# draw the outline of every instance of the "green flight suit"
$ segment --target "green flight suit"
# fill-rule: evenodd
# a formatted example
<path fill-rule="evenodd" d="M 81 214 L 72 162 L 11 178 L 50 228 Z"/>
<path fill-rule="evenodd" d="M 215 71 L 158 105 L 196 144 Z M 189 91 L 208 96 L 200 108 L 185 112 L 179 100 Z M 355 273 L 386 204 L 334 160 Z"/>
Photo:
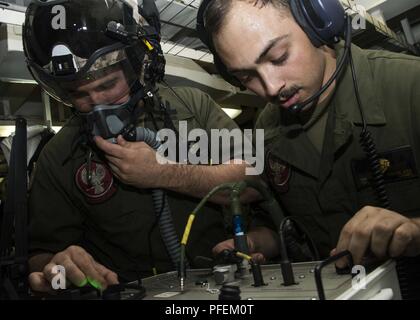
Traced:
<path fill-rule="evenodd" d="M 270 104 L 266 106 L 256 123 L 256 129 L 265 129 L 266 163 L 264 176 L 269 182 L 286 213 L 294 216 L 301 221 L 313 237 L 322 256 L 326 257 L 336 245 L 342 228 L 349 219 L 365 205 L 378 205 L 370 180 L 370 169 L 364 152 L 359 141 L 362 125 L 361 114 L 358 108 L 349 65 L 347 66 L 330 99 L 328 106 L 328 114 L 321 152 L 313 145 L 314 137 L 309 138 L 303 125 L 297 121 L 295 117 L 280 107 Z M 420 167 L 420 58 L 391 52 L 363 50 L 353 45 L 352 50 L 366 123 L 376 144 L 385 177 L 385 184 L 391 203 L 391 209 L 409 217 L 420 216 L 420 181 L 418 174 Z M 340 43 L 336 48 L 338 59 L 343 53 L 343 47 Z"/>
<path fill-rule="evenodd" d="M 32 255 L 41 252 L 57 253 L 72 245 L 81 245 L 98 261 L 119 274 L 121 279 L 129 280 L 151 275 L 152 268 L 151 255 L 159 273 L 172 270 L 172 265 L 161 238 L 158 225 L 153 229 L 156 218 L 150 190 L 137 189 L 123 184 L 101 167 L 94 168 L 102 184 L 96 184 L 97 190 L 86 188 L 86 183 L 78 173 L 87 160 L 87 151 L 81 147 L 72 148 L 72 144 L 79 135 L 81 120 L 74 116 L 48 144 L 43 151 L 37 163 L 34 181 L 30 194 L 30 248 Z M 161 88 L 159 93 L 177 130 L 181 121 L 186 121 L 190 130 L 196 128 L 204 129 L 210 138 L 210 129 L 224 128 L 231 130 L 238 127 L 209 96 L 196 89 L 180 88 L 175 89 L 182 101 L 168 89 Z M 195 257 L 199 256 L 212 257 L 211 250 L 213 246 L 227 238 L 220 207 L 209 203 L 197 217 L 192 230 L 186 252 L 191 265 L 195 265 Z M 167 191 L 170 206 L 176 231 L 181 239 L 189 215 L 200 200 L 185 195 Z M 153 113 L 159 130 L 163 127 L 165 117 L 157 106 Z M 149 112 L 142 124 L 148 128 L 156 130 Z M 149 250 L 148 233 L 152 230 L 151 243 L 152 254 Z M 104 163 L 95 152 L 94 161 Z"/>

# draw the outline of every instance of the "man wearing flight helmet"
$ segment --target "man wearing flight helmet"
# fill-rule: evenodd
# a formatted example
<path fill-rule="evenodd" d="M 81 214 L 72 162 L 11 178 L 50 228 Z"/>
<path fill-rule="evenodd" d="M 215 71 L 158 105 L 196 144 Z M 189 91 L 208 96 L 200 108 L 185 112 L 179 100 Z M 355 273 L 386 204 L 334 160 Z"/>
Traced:
<path fill-rule="evenodd" d="M 136 22 L 142 19 L 135 6 L 121 0 L 58 0 L 49 2 L 33 1 L 28 7 L 23 33 L 24 45 L 28 66 L 34 77 L 49 94 L 75 109 L 75 114 L 43 151 L 38 161 L 33 185 L 30 195 L 30 245 L 32 254 L 30 282 L 33 289 L 43 291 L 50 290 L 54 267 L 60 265 L 65 267 L 67 278 L 74 284 L 82 286 L 89 280 L 99 282 L 102 288 L 121 280 L 132 280 L 176 267 L 178 235 L 182 234 L 188 215 L 198 202 L 191 197 L 200 197 L 222 182 L 240 180 L 244 177 L 245 164 L 228 164 L 221 166 L 176 165 L 169 168 L 158 165 L 155 151 L 143 142 L 129 142 L 125 139 L 136 137 L 138 127 L 150 129 L 142 132 L 147 136 L 162 128 L 177 130 L 179 120 L 188 120 L 188 129 L 201 128 L 209 133 L 212 128 L 232 129 L 237 127 L 208 96 L 194 89 L 181 88 L 173 90 L 161 87 L 158 93 L 156 83 L 163 78 L 164 60 L 159 44 L 158 25 L 147 25 L 155 20 L 150 14 L 142 26 Z M 212 247 L 226 239 L 221 211 L 211 204 L 204 209 L 205 219 L 197 219 L 191 234 L 187 254 L 193 267 L 197 256 L 210 256 Z M 123 167 L 130 161 L 133 167 L 143 175 L 129 181 Z M 168 189 L 167 196 L 157 191 L 159 187 Z M 272 234 L 260 227 L 269 238 Z M 164 215 L 172 224 L 162 221 Z M 271 248 L 267 256 L 275 254 Z M 170 215 L 169 206 L 175 214 Z"/>
<path fill-rule="evenodd" d="M 251 90 L 269 102 L 257 120 L 256 129 L 265 129 L 266 163 L 264 174 L 287 213 L 294 216 L 304 224 L 314 239 L 322 256 L 327 257 L 332 252 L 350 251 L 357 265 L 372 253 L 379 258 L 407 256 L 418 256 L 420 252 L 420 200 L 419 196 L 420 144 L 418 125 L 420 118 L 420 61 L 418 57 L 382 51 L 368 51 L 351 44 L 351 21 L 338 0 L 203 0 L 198 13 L 197 26 L 200 37 L 211 49 L 220 73 L 231 83 Z M 339 267 L 346 266 L 346 261 L 339 261 Z M 347 42 L 338 42 L 343 37 Z"/>

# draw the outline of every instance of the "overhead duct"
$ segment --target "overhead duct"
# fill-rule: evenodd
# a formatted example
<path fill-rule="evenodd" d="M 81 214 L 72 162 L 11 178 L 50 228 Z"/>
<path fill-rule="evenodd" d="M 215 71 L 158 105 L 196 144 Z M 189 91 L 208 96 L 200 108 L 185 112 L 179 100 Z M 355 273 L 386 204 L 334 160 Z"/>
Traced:
<path fill-rule="evenodd" d="M 257 107 L 263 107 L 266 103 L 250 91 L 240 91 L 239 88 L 232 86 L 224 80 L 218 75 L 211 75 L 193 60 L 170 55 L 166 55 L 167 62 L 166 71 L 166 81 L 172 86 L 188 86 L 198 88 L 207 93 L 220 104 L 227 105 Z"/>

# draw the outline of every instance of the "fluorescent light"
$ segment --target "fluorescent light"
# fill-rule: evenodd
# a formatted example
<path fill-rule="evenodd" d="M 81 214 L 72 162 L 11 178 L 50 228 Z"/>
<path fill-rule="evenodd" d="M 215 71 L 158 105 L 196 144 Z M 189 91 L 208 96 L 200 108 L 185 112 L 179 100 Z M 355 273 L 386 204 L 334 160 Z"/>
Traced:
<path fill-rule="evenodd" d="M 7 137 L 11 135 L 15 130 L 15 126 L 0 126 L 0 137 Z"/>
<path fill-rule="evenodd" d="M 0 137 L 7 137 L 11 135 L 11 134 L 15 132 L 15 126 L 0 125 Z M 51 126 L 52 130 L 56 132 L 54 133 L 58 133 L 62 127 L 60 126 Z"/>
<path fill-rule="evenodd" d="M 223 111 L 232 119 L 234 119 L 239 116 L 242 112 L 242 110 L 240 109 L 226 108 L 222 108 Z"/>
<path fill-rule="evenodd" d="M 19 12 L 11 10 L 7 10 L 1 6 L 0 11 L 0 23 L 10 24 L 17 25 L 21 25 L 24 23 L 25 19 L 25 12 Z"/>

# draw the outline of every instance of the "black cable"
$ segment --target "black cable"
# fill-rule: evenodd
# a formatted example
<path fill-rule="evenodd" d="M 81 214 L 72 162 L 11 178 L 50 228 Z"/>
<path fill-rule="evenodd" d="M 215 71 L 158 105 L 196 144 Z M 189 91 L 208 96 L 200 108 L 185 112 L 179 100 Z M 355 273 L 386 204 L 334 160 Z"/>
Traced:
<path fill-rule="evenodd" d="M 159 213 L 155 217 L 154 223 L 153 224 L 149 230 L 148 235 L 148 246 L 150 262 L 153 273 L 157 272 L 157 271 L 154 254 L 153 252 L 152 241 L 152 234 L 154 230 L 155 230 L 157 226 L 164 209 L 165 206 L 163 205 Z"/>
<path fill-rule="evenodd" d="M 162 200 L 162 206 L 157 214 L 159 226 L 161 227 L 161 231 L 164 242 L 170 256 L 173 261 L 175 269 L 179 269 L 179 261 L 177 261 L 177 251 L 175 248 L 177 245 L 177 241 L 174 239 L 177 239 L 176 233 L 174 229 L 169 209 L 169 202 L 166 193 L 162 192 L 164 193 L 160 196 L 154 193 L 152 195 L 154 203 L 156 204 L 156 200 L 159 204 Z M 148 244 L 152 267 L 153 271 L 157 273 L 155 262 L 152 245 L 151 244 L 151 236 L 153 231 L 156 226 L 156 220 L 154 224 L 149 231 L 148 236 Z M 149 112 L 153 122 L 156 130 L 158 131 L 157 123 L 152 112 Z M 155 149 L 158 147 L 155 145 L 151 145 L 146 138 L 145 142 Z M 164 128 L 167 124 L 165 121 Z M 167 112 L 166 108 L 163 112 Z"/>
<path fill-rule="evenodd" d="M 390 207 L 390 203 L 385 186 L 384 174 L 381 169 L 378 152 L 377 153 L 376 145 L 372 137 L 371 132 L 367 128 L 367 126 L 364 111 L 362 105 L 358 83 L 355 68 L 351 51 L 349 53 L 349 58 L 353 82 L 356 98 L 361 116 L 362 120 L 363 127 L 360 136 L 360 143 L 367 157 L 371 171 L 372 175 L 372 182 L 373 188 L 380 206 L 384 208 L 389 209 Z"/>
<path fill-rule="evenodd" d="M 292 265 L 289 259 L 289 254 L 288 256 L 287 248 L 284 235 L 284 229 L 286 225 L 286 222 L 289 221 L 289 217 L 286 217 L 281 223 L 279 228 L 280 244 L 280 249 L 281 261 L 280 261 L 283 280 L 283 285 L 288 286 L 290 286 L 296 284 L 294 277 L 294 275 Z"/>
<path fill-rule="evenodd" d="M 160 129 L 159 128 L 156 120 L 154 116 L 152 111 L 148 112 L 148 113 L 150 116 L 154 127 L 157 133 L 158 132 L 159 132 Z"/>
<path fill-rule="evenodd" d="M 293 217 L 289 216 L 284 218 L 281 223 L 279 228 L 280 244 L 280 250 L 281 250 L 280 254 L 282 255 L 288 256 L 287 248 L 290 250 L 294 248 L 297 244 L 291 242 L 296 242 L 296 239 L 290 239 L 290 236 L 287 235 L 285 228 L 290 226 L 286 223 L 290 222 L 294 223 L 299 231 L 306 237 L 306 241 L 308 244 L 313 260 L 316 261 L 320 260 L 320 256 L 315 244 L 315 243 L 309 233 L 304 226 Z M 288 245 L 290 246 L 286 246 L 286 242 Z M 292 246 L 289 245 L 292 244 Z"/>
<path fill-rule="evenodd" d="M 298 228 L 306 237 L 312 256 L 313 260 L 318 261 L 320 258 L 318 251 L 314 242 L 307 231 L 294 217 L 288 216 L 283 219 L 281 223 L 278 231 L 280 239 L 280 250 L 281 262 L 280 260 L 282 274 L 284 283 L 282 285 L 288 286 L 296 284 L 292 267 L 292 264 L 289 258 L 289 254 L 288 249 L 292 252 L 293 255 L 300 254 L 300 250 L 299 245 L 296 240 L 292 236 L 287 234 L 287 230 L 285 229 L 289 227 L 289 222 L 294 223 Z"/>
<path fill-rule="evenodd" d="M 185 102 L 176 92 L 165 80 L 160 81 L 165 84 L 167 87 L 177 98 L 187 109 L 191 114 L 195 114 L 194 113 L 191 109 Z"/>
<path fill-rule="evenodd" d="M 352 53 L 350 50 L 349 55 L 349 59 L 351 70 L 351 72 L 353 83 L 354 88 L 357 102 L 362 121 L 363 126 L 363 130 L 367 130 L 367 126 L 365 118 L 365 114 L 363 109 L 358 84 L 355 68 Z"/>
<path fill-rule="evenodd" d="M 331 77 L 325 85 L 321 87 L 321 89 L 315 94 L 302 103 L 299 103 L 293 106 L 288 109 L 292 114 L 299 114 L 304 108 L 304 107 L 313 102 L 321 96 L 333 83 L 342 73 L 347 62 L 351 52 L 352 30 L 352 26 L 350 17 L 346 16 L 346 21 L 347 25 L 345 33 L 345 47 L 343 55 L 336 68 L 336 69 Z"/>
<path fill-rule="evenodd" d="M 152 243 L 152 234 L 155 229 L 156 229 L 164 208 L 164 206 L 163 205 L 159 213 L 155 217 L 154 223 L 153 224 L 149 230 L 148 235 L 148 246 L 149 256 L 151 267 L 153 274 L 157 273 L 157 268 L 156 266 Z M 151 118 L 156 131 L 156 132 L 160 131 L 158 126 L 155 118 L 152 111 L 150 111 L 149 114 Z"/>

